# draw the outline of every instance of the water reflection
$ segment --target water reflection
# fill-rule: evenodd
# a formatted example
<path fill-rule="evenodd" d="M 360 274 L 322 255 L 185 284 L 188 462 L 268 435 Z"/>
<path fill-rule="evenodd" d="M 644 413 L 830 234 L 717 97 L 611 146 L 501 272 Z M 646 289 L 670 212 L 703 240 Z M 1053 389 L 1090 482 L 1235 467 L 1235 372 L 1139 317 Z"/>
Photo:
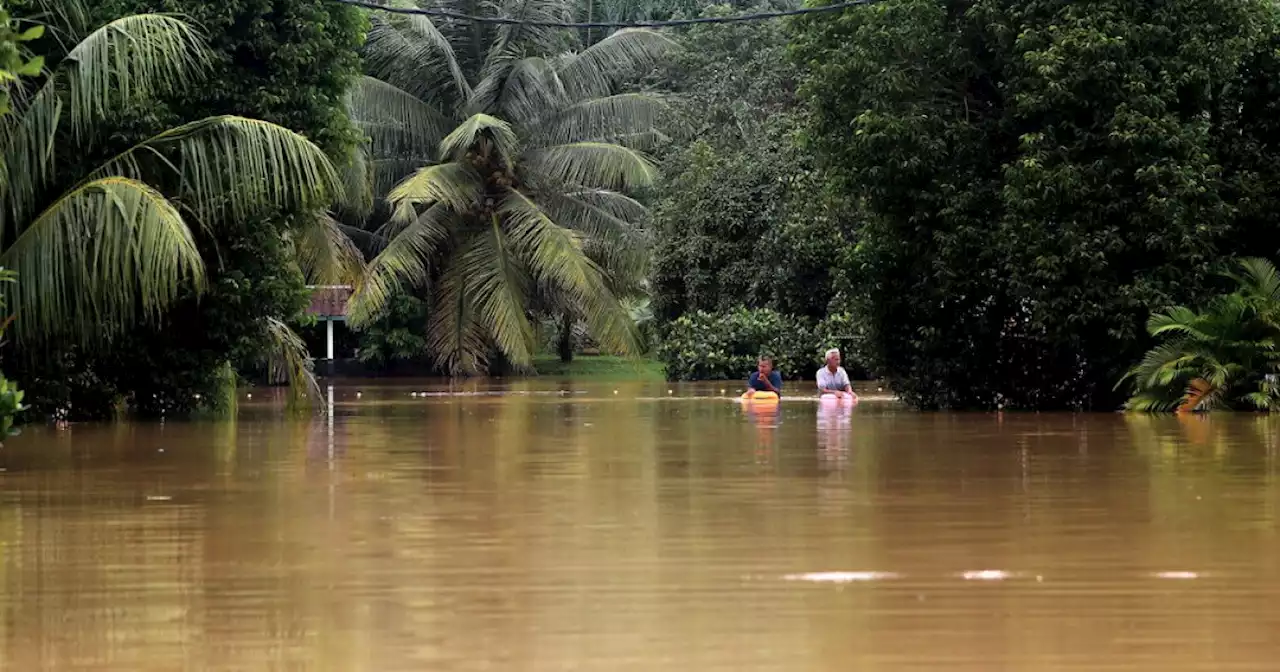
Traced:
<path fill-rule="evenodd" d="M 90 426 L 28 431 L 0 451 L 0 606 L 0 665 L 3 669 L 652 670 L 1257 670 L 1273 670 L 1279 621 L 1272 593 L 1280 587 L 1276 448 L 1280 427 L 1270 417 L 1136 418 L 1121 416 L 913 414 L 876 401 L 850 409 L 794 400 L 752 411 L 699 386 L 629 386 L 523 382 L 506 395 L 502 382 L 472 381 L 450 387 L 475 395 L 409 396 L 446 388 L 413 382 L 385 388 L 358 384 L 325 390 L 332 415 L 283 420 L 261 390 L 230 423 Z"/>
<path fill-rule="evenodd" d="M 853 406 L 839 403 L 819 403 L 816 424 L 818 440 L 819 459 L 833 468 L 839 468 L 845 465 L 849 458 L 853 410 Z"/>

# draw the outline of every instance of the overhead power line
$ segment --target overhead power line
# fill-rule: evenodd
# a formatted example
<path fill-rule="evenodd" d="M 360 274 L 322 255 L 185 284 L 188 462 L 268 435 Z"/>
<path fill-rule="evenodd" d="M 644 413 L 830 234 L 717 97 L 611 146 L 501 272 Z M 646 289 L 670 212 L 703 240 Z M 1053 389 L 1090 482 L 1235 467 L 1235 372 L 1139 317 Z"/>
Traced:
<path fill-rule="evenodd" d="M 339 3 L 372 10 L 398 14 L 448 18 L 476 23 L 576 29 L 604 28 L 609 29 L 676 27 L 703 24 L 721 24 L 767 20 L 785 17 L 840 11 L 855 7 L 873 4 L 882 0 L 852 0 L 824 6 L 722 17 L 709 17 L 642 22 L 576 22 L 536 21 L 501 17 L 475 16 L 449 10 L 422 8 L 407 8 L 387 6 L 361 0 L 334 0 Z"/>

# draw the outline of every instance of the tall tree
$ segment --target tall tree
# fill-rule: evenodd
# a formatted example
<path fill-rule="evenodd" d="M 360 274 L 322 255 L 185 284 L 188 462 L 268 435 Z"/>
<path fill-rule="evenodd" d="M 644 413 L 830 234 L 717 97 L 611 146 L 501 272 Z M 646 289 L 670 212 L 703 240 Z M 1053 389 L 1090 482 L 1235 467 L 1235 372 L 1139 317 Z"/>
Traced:
<path fill-rule="evenodd" d="M 165 0 L 105 0 L 91 4 L 42 0 L 27 15 L 56 20 L 59 30 L 43 42 L 53 67 L 43 88 L 29 96 L 11 144 L 23 159 L 7 164 L 13 177 L 5 219 L 3 253 L 24 277 L 11 300 L 18 312 L 23 366 L 46 411 L 71 406 L 76 414 L 100 415 L 122 398 L 140 412 L 157 414 L 187 411 L 216 393 L 226 368 L 266 367 L 275 343 L 301 357 L 280 325 L 305 307 L 306 296 L 297 248 L 318 240 L 333 240 L 317 217 L 340 186 L 325 151 L 338 155 L 354 146 L 358 133 L 345 116 L 340 96 L 354 75 L 361 23 L 358 12 L 308 0 L 263 6 L 255 0 L 213 4 Z M 319 146 L 283 126 L 235 116 L 246 113 L 286 122 L 323 143 Z M 205 20 L 196 25 L 173 17 L 183 8 Z M 255 15 L 269 18 L 247 34 L 241 23 Z M 150 8 L 166 14 L 133 14 Z"/>
<path fill-rule="evenodd" d="M 351 321 L 358 326 L 377 316 L 395 292 L 414 287 L 431 297 L 427 347 L 442 368 L 457 374 L 484 370 L 493 351 L 518 367 L 530 365 L 535 346 L 530 314 L 540 307 L 573 311 L 586 320 L 594 336 L 608 349 L 629 353 L 637 347 L 634 325 L 619 298 L 620 289 L 643 275 L 647 251 L 643 206 L 626 194 L 651 184 L 657 171 L 642 152 L 660 137 L 655 127 L 664 102 L 655 95 L 616 92 L 622 78 L 651 68 L 673 45 L 669 39 L 650 31 L 620 31 L 578 53 L 564 51 L 572 34 L 525 25 L 436 24 L 425 17 L 376 16 L 365 53 L 369 77 L 361 82 L 352 100 L 353 115 L 371 135 L 368 183 L 375 194 L 387 194 L 391 215 L 377 230 L 383 241 L 352 301 Z M 508 0 L 493 7 L 500 15 L 545 20 L 567 19 L 570 5 L 562 0 Z M 464 1 L 451 9 L 477 11 Z"/>
<path fill-rule="evenodd" d="M 797 148 L 792 136 L 803 124 L 803 112 L 795 96 L 799 69 L 787 60 L 787 34 L 781 21 L 760 21 L 735 24 L 693 26 L 676 37 L 686 47 L 664 67 L 654 85 L 678 94 L 673 114 L 692 142 L 674 142 L 663 161 L 664 187 L 655 207 L 655 253 L 653 276 L 655 312 L 667 322 L 691 311 L 723 311 L 738 305 L 773 308 L 781 313 L 820 318 L 826 314 L 831 293 L 834 252 L 842 247 L 842 235 L 827 209 L 808 153 Z M 746 11 L 768 11 L 773 6 L 761 4 L 747 10 L 727 5 L 709 6 L 700 16 L 723 17 Z"/>
<path fill-rule="evenodd" d="M 908 401 L 928 407 L 1113 408 L 1121 401 L 1113 384 L 1147 346 L 1143 324 L 1151 309 L 1183 302 L 1200 291 L 1219 256 L 1242 246 L 1234 235 L 1240 185 L 1257 183 L 1232 171 L 1239 165 L 1273 165 L 1277 156 L 1266 144 L 1227 132 L 1247 101 L 1240 91 L 1258 54 L 1271 48 L 1275 8 L 1265 0 L 1175 0 L 1159 3 L 1106 0 L 1084 3 L 1055 0 L 886 0 L 881 3 L 796 22 L 795 53 L 809 73 L 804 89 L 813 111 L 808 137 L 841 189 L 859 202 L 865 222 L 849 264 L 855 279 L 850 303 L 870 327 L 878 368 Z"/>

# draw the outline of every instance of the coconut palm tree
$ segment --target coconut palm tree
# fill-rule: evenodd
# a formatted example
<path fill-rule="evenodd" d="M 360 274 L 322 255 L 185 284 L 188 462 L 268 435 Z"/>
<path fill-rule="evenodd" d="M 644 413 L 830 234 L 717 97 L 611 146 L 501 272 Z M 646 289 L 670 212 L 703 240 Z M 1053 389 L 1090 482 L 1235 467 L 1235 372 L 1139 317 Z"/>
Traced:
<path fill-rule="evenodd" d="M 1216 297 L 1200 312 L 1186 307 L 1175 307 L 1151 317 L 1147 326 L 1151 335 L 1166 340 L 1150 350 L 1121 383 L 1132 381 L 1136 393 L 1126 406 L 1131 410 L 1158 412 L 1194 412 L 1222 409 L 1280 410 L 1280 332 L 1280 275 L 1272 263 L 1263 259 L 1246 259 L 1239 262 L 1239 272 L 1226 274 L 1239 285 L 1233 293 Z"/>
<path fill-rule="evenodd" d="M 92 30 L 80 23 L 86 14 L 76 0 L 42 0 L 47 6 L 52 38 L 45 41 L 61 54 L 47 54 L 51 66 L 38 78 L 11 83 L 12 113 L 0 120 L 0 266 L 13 269 L 21 280 L 7 291 L 9 317 L 17 315 L 11 332 L 18 343 L 28 349 L 53 341 L 91 347 L 143 320 L 159 316 L 184 288 L 200 288 L 206 279 L 204 265 L 193 238 L 193 226 L 207 226 L 226 216 L 249 218 L 265 207 L 321 207 L 342 188 L 336 171 L 320 149 L 293 131 L 261 121 L 233 116 L 208 118 L 164 131 L 73 175 L 86 156 L 103 155 L 115 115 L 200 82 L 213 58 L 197 28 L 171 15 L 139 15 L 124 17 Z M 304 228 L 295 234 L 300 242 L 332 239 Z M 311 264 L 319 269 L 322 255 L 315 254 Z M 317 230 L 329 225 L 319 220 Z"/>
<path fill-rule="evenodd" d="M 423 16 L 376 16 L 365 50 L 368 73 L 351 99 L 352 115 L 369 133 L 366 184 L 373 193 L 386 194 L 387 217 L 377 229 L 383 240 L 352 300 L 349 318 L 356 327 L 377 315 L 394 292 L 419 287 L 432 298 L 427 347 L 442 367 L 455 374 L 482 371 L 493 348 L 518 368 L 530 365 L 536 336 L 529 315 L 537 309 L 575 311 L 604 348 L 625 353 L 636 351 L 636 330 L 618 294 L 643 276 L 647 257 L 646 208 L 628 195 L 651 184 L 657 172 L 643 152 L 662 137 L 655 129 L 664 102 L 653 94 L 615 93 L 622 78 L 652 67 L 675 43 L 652 31 L 621 31 L 579 52 L 565 51 L 575 34 L 522 25 L 485 26 L 446 21 L 438 25 Z M 493 5 L 502 16 L 565 20 L 572 7 L 566 0 L 504 0 Z"/>

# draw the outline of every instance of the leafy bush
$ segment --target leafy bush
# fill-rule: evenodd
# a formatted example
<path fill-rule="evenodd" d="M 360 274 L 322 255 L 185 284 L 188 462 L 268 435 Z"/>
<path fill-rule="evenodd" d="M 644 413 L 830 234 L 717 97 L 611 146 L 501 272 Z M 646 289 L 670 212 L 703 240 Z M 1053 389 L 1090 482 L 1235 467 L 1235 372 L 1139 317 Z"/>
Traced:
<path fill-rule="evenodd" d="M 407 293 L 399 292 L 389 301 L 381 316 L 359 331 L 358 360 L 372 368 L 385 370 L 398 362 L 425 362 L 427 355 L 426 327 L 427 323 L 427 306 L 426 302 Z"/>
<path fill-rule="evenodd" d="M 838 348 L 842 355 L 842 365 L 852 378 L 869 378 L 871 373 L 866 366 L 863 355 L 867 345 L 867 332 L 864 324 L 849 312 L 831 313 L 818 324 L 815 330 L 819 347 L 818 351 L 822 353 L 831 348 Z M 817 366 L 822 366 L 821 354 L 818 354 Z"/>
<path fill-rule="evenodd" d="M 739 307 L 728 311 L 714 313 L 701 311 L 687 313 L 670 323 L 656 349 L 657 356 L 665 364 L 668 377 L 674 380 L 728 380 L 744 378 L 755 369 L 760 354 L 773 355 L 776 367 L 786 379 L 807 379 L 820 364 L 822 354 L 812 326 L 804 319 L 779 313 L 770 309 L 750 309 Z"/>
<path fill-rule="evenodd" d="M 1164 341 L 1149 351 L 1140 363 L 1131 370 L 1121 385 L 1131 382 L 1135 393 L 1126 406 L 1129 410 L 1149 412 L 1191 412 L 1226 409 L 1275 411 L 1280 408 L 1280 385 L 1276 382 L 1280 367 L 1280 355 L 1274 346 L 1280 339 L 1280 274 L 1272 263 L 1263 259 L 1245 259 L 1239 263 L 1239 274 L 1231 274 L 1238 284 L 1236 292 L 1216 297 L 1200 312 L 1186 307 L 1175 307 L 1151 316 L 1148 325 L 1149 334 Z"/>

